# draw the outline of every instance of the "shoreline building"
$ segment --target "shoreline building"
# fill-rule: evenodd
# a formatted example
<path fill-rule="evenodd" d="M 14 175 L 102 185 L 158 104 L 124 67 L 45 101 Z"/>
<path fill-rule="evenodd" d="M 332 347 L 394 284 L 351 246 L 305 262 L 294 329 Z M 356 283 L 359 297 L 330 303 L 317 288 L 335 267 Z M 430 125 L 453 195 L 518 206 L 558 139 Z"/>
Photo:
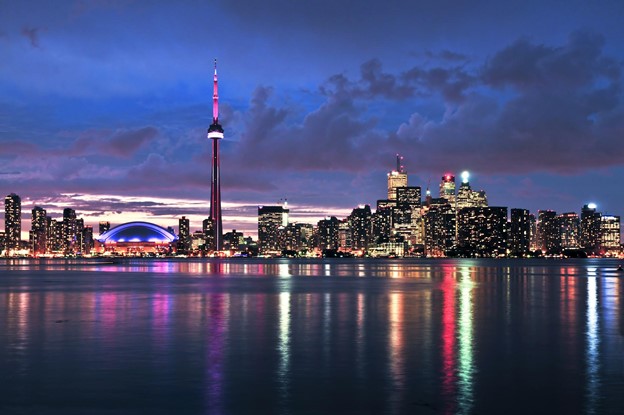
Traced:
<path fill-rule="evenodd" d="M 171 229 L 166 229 L 158 225 L 147 222 L 136 221 L 122 224 L 108 230 L 101 234 L 97 239 L 100 245 L 95 249 L 99 252 L 106 252 L 127 255 L 139 255 L 147 253 L 162 254 L 168 254 L 173 252 L 177 244 L 178 238 Z"/>
<path fill-rule="evenodd" d="M 21 244 L 21 197 L 14 193 L 11 193 L 5 197 L 5 246 L 7 251 L 19 249 Z"/>
<path fill-rule="evenodd" d="M 216 251 L 221 251 L 223 248 L 223 233 L 221 204 L 220 169 L 219 140 L 224 139 L 224 131 L 218 120 L 218 93 L 217 64 L 215 58 L 215 65 L 213 83 L 213 121 L 208 130 L 207 138 L 212 140 L 212 160 L 211 183 L 211 197 L 209 218 L 211 222 L 211 236 L 210 240 L 211 244 L 209 247 Z"/>
<path fill-rule="evenodd" d="M 289 210 L 284 206 L 277 205 L 273 206 L 258 206 L 258 247 L 261 254 L 266 255 L 281 254 L 283 247 L 283 231 L 288 225 L 288 218 Z"/>

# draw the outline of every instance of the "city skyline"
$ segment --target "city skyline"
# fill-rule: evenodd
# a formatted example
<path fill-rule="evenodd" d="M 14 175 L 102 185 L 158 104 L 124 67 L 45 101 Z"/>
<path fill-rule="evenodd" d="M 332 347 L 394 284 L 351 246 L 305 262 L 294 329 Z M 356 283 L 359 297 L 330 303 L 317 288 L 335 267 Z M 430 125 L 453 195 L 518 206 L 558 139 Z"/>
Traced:
<path fill-rule="evenodd" d="M 309 221 L 329 215 L 344 217 L 357 205 L 382 198 L 395 153 L 403 154 L 411 185 L 437 184 L 440 175 L 470 170 L 476 189 L 486 189 L 490 205 L 577 212 L 585 203 L 596 202 L 601 212 L 624 215 L 624 195 L 617 191 L 622 175 L 624 116 L 621 91 L 624 29 L 620 26 L 624 6 L 617 2 L 555 4 L 522 2 L 493 5 L 487 3 L 438 5 L 397 2 L 381 9 L 365 1 L 354 7 L 322 1 L 313 11 L 308 5 L 286 5 L 276 1 L 260 9 L 246 2 L 202 6 L 156 5 L 148 3 L 66 1 L 53 6 L 44 2 L 24 2 L 0 5 L 0 46 L 6 59 L 0 70 L 0 143 L 0 191 L 21 195 L 24 212 L 39 204 L 58 217 L 68 205 L 86 218 L 84 222 L 146 220 L 174 227 L 179 217 L 186 214 L 195 230 L 206 216 L 210 191 L 210 146 L 206 144 L 205 129 L 210 124 L 211 66 L 215 55 L 223 68 L 222 117 L 228 128 L 228 141 L 222 143 L 224 228 L 253 232 L 257 207 L 288 199 L 294 221 Z M 210 14 L 214 28 L 199 24 Z M 493 16 L 514 14 L 503 23 Z"/>

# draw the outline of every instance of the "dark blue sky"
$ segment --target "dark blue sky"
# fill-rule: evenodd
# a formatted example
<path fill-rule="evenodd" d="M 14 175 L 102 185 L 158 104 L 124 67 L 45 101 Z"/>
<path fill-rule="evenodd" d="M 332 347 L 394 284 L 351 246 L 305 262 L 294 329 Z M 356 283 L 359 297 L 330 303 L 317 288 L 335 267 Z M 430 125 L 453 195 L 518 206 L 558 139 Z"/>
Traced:
<path fill-rule="evenodd" d="M 222 161 L 226 228 L 255 229 L 255 205 L 272 204 L 285 197 L 302 219 L 323 216 L 325 211 L 341 215 L 355 206 L 385 197 L 386 172 L 394 166 L 394 153 L 404 154 L 410 184 L 425 187 L 430 179 L 434 193 L 442 173 L 471 170 L 473 187 L 486 190 L 491 205 L 578 212 L 584 203 L 596 201 L 601 211 L 624 215 L 624 111 L 622 85 L 624 53 L 624 1 L 436 1 L 328 1 L 302 2 L 279 0 L 180 1 L 95 1 L 0 2 L 0 192 L 21 194 L 27 211 L 36 203 L 56 214 L 70 204 L 91 224 L 105 218 L 115 223 L 137 218 L 177 225 L 176 217 L 187 213 L 196 229 L 207 214 L 210 186 L 210 146 L 204 133 L 211 120 L 211 75 L 213 58 L 219 58 L 221 120 L 226 132 Z"/>

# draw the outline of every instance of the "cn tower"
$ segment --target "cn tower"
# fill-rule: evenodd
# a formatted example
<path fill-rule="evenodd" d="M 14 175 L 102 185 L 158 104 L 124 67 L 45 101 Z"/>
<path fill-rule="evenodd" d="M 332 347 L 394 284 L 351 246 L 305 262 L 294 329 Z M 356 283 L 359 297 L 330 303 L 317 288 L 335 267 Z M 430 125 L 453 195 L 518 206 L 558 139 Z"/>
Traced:
<path fill-rule="evenodd" d="M 212 158 L 211 189 L 210 216 L 212 224 L 213 248 L 216 251 L 221 251 L 223 248 L 223 235 L 221 205 L 219 142 L 224 136 L 224 131 L 218 120 L 218 92 L 217 69 L 217 63 L 215 58 L 214 82 L 213 91 L 213 121 L 208 130 L 207 137 L 213 141 Z"/>

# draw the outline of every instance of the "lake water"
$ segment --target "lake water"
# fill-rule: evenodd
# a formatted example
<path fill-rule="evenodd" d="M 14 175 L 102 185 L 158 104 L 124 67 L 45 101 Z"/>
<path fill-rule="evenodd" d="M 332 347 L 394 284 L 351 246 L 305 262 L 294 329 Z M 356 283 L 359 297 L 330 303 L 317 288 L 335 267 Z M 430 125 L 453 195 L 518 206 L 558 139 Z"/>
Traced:
<path fill-rule="evenodd" d="M 375 260 L 343 259 L 321 260 L 252 260 L 136 260 L 113 263 L 90 261 L 0 261 L 0 414 L 499 414 L 624 414 L 624 280 L 615 260 Z"/>

